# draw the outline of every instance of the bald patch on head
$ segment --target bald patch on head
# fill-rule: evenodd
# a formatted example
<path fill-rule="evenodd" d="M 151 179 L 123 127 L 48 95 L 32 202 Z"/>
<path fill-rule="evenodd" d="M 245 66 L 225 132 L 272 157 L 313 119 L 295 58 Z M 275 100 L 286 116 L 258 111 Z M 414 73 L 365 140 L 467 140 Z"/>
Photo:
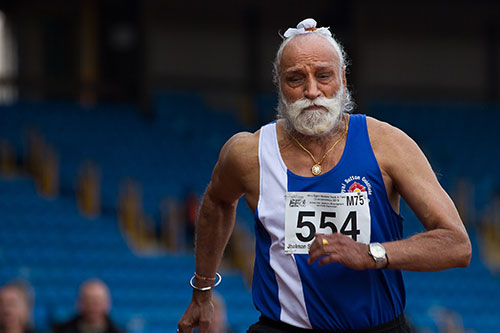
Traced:
<path fill-rule="evenodd" d="M 92 279 L 86 281 L 81 285 L 80 290 L 80 296 L 82 296 L 86 293 L 91 292 L 101 293 L 100 294 L 108 296 L 109 294 L 109 290 L 106 284 L 100 280 L 98 279 Z"/>
<path fill-rule="evenodd" d="M 106 284 L 100 280 L 96 279 L 92 279 L 84 282 L 81 286 L 79 292 L 79 306 L 81 314 L 91 322 L 96 322 L 103 319 L 109 312 L 111 304 L 110 292 Z"/>

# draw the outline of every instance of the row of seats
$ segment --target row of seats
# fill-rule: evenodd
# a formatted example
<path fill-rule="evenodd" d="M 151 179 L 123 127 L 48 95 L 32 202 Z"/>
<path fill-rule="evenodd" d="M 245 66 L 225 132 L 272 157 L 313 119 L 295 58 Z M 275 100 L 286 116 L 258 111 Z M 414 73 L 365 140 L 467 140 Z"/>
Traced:
<path fill-rule="evenodd" d="M 482 209 L 492 194 L 500 190 L 500 178 L 497 174 L 496 166 L 500 163 L 500 155 L 495 153 L 495 144 L 500 141 L 500 132 L 496 129 L 496 125 L 500 118 L 499 108 L 495 106 L 485 106 L 477 104 L 460 104 L 412 103 L 379 101 L 372 103 L 368 108 L 367 113 L 392 124 L 402 129 L 408 134 L 421 146 L 431 162 L 441 183 L 449 190 L 453 190 L 458 179 L 463 178 L 471 182 L 471 190 L 483 194 L 476 196 L 475 204 L 478 210 Z"/>
<path fill-rule="evenodd" d="M 73 190 L 79 168 L 85 160 L 93 160 L 101 168 L 102 192 L 103 206 L 112 207 L 116 205 L 120 185 L 123 180 L 129 178 L 135 179 L 142 185 L 143 205 L 147 213 L 158 219 L 161 201 L 169 196 L 182 198 L 189 188 L 202 193 L 209 179 L 220 148 L 229 137 L 241 128 L 235 118 L 226 113 L 206 112 L 206 108 L 200 100 L 192 97 L 177 103 L 175 96 L 171 98 L 159 95 L 157 99 L 158 109 L 163 110 L 154 121 L 140 116 L 139 110 L 129 107 L 118 108 L 107 106 L 100 106 L 90 109 L 83 109 L 75 105 L 51 103 L 36 105 L 24 103 L 4 108 L 0 114 L 0 122 L 6 129 L 1 135 L 14 144 L 21 155 L 25 148 L 25 138 L 26 128 L 34 128 L 52 145 L 56 148 L 60 162 L 61 187 Z"/>

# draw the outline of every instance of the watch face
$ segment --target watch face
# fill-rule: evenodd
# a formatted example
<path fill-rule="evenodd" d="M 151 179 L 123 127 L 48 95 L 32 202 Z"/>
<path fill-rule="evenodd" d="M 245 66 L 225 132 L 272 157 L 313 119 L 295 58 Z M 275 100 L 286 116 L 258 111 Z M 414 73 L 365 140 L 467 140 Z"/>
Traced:
<path fill-rule="evenodd" d="M 371 254 L 376 258 L 380 258 L 381 259 L 385 257 L 385 249 L 382 245 L 378 244 L 371 244 L 370 249 Z"/>

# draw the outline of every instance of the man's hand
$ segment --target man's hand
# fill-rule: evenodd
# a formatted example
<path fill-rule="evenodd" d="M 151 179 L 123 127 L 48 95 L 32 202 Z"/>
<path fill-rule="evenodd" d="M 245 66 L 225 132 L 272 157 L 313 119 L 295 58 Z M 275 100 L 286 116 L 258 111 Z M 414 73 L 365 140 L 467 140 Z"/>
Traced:
<path fill-rule="evenodd" d="M 328 235 L 320 234 L 316 234 L 316 238 L 309 250 L 309 256 L 308 263 L 311 264 L 320 258 L 319 264 L 320 266 L 335 262 L 340 263 L 350 268 L 359 270 L 375 268 L 375 263 L 369 254 L 369 247 L 365 244 L 356 242 L 349 237 L 338 233 Z"/>
<path fill-rule="evenodd" d="M 178 323 L 178 332 L 185 333 L 192 333 L 194 327 L 199 327 L 199 333 L 207 333 L 208 331 L 214 315 L 214 306 L 212 300 L 212 293 L 205 291 L 195 291 L 191 302 L 186 311 Z"/>

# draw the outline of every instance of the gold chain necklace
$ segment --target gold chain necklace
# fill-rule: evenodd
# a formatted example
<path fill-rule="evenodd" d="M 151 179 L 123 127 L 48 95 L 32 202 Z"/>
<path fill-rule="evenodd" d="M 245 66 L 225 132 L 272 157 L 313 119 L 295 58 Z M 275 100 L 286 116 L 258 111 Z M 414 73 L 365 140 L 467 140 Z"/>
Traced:
<path fill-rule="evenodd" d="M 321 164 L 329 153 L 333 150 L 340 141 L 347 135 L 348 129 L 348 120 L 346 116 L 345 121 L 346 121 L 345 130 L 341 137 L 335 141 L 335 143 L 330 147 L 332 148 L 328 149 L 319 162 L 315 159 L 314 155 L 297 140 L 294 136 L 289 133 L 290 137 L 297 143 L 299 147 L 303 149 L 311 157 L 315 164 L 312 166 L 311 171 L 313 175 L 313 176 L 317 176 L 321 174 L 322 172 Z"/>

